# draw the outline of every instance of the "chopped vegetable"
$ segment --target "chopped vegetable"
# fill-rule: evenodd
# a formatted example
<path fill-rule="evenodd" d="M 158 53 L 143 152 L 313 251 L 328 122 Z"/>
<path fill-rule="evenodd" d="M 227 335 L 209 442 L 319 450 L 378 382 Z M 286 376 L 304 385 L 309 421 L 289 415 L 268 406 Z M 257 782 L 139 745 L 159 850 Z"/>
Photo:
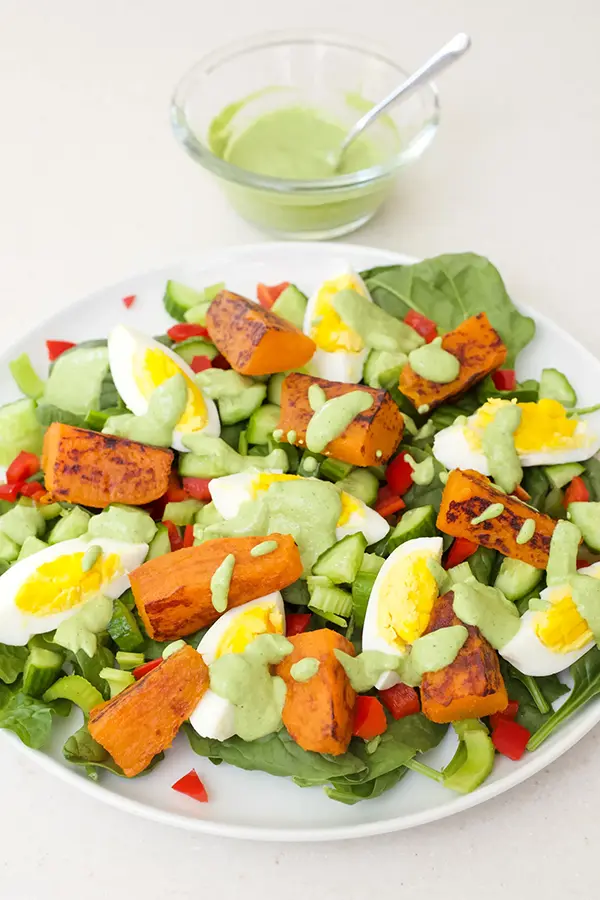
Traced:
<path fill-rule="evenodd" d="M 386 470 L 385 476 L 387 483 L 394 494 L 401 496 L 408 491 L 413 484 L 413 469 L 406 459 L 406 452 L 402 452 L 396 458 L 391 461 Z"/>
<path fill-rule="evenodd" d="M 514 720 L 519 712 L 519 704 L 517 700 L 509 701 L 506 708 L 490 716 L 489 719 L 490 725 L 492 729 L 496 727 L 499 722 L 503 719 Z M 542 699 L 545 701 L 542 694 Z"/>
<path fill-rule="evenodd" d="M 353 735 L 368 741 L 384 733 L 387 729 L 387 721 L 384 709 L 382 703 L 376 697 L 366 696 L 357 696 L 354 710 Z"/>
<path fill-rule="evenodd" d="M 212 367 L 212 362 L 210 358 L 206 356 L 200 355 L 195 355 L 192 359 L 190 366 L 195 373 L 199 373 L 208 369 Z"/>
<path fill-rule="evenodd" d="M 516 388 L 516 378 L 515 371 L 511 369 L 498 369 L 497 371 L 493 372 L 491 376 L 496 389 L 502 391 L 514 391 Z"/>
<path fill-rule="evenodd" d="M 9 466 L 6 473 L 6 483 L 13 484 L 21 483 L 37 473 L 40 469 L 40 460 L 38 456 L 32 453 L 22 450 Z"/>
<path fill-rule="evenodd" d="M 122 298 L 123 305 L 128 309 L 133 305 L 136 300 L 136 295 L 129 295 L 127 296 Z"/>
<path fill-rule="evenodd" d="M 194 527 L 191 523 L 185 526 L 183 541 L 183 547 L 186 548 L 192 547 L 194 542 Z"/>
<path fill-rule="evenodd" d="M 291 637 L 297 635 L 306 631 L 312 618 L 311 613 L 288 613 L 286 616 L 286 636 Z"/>
<path fill-rule="evenodd" d="M 9 363 L 9 368 L 17 386 L 22 393 L 27 397 L 37 400 L 43 396 L 45 386 L 43 381 L 39 378 L 32 365 L 30 358 L 26 353 L 22 353 L 19 357 Z"/>
<path fill-rule="evenodd" d="M 331 629 L 321 629 L 290 637 L 294 649 L 276 668 L 276 674 L 284 679 L 287 689 L 283 713 L 283 721 L 289 733 L 299 746 L 305 750 L 337 756 L 346 753 L 352 734 L 355 694 L 343 668 L 333 653 L 336 648 L 354 657 L 355 651 L 353 645 L 341 635 Z M 319 667 L 315 675 L 306 682 L 296 682 L 291 675 L 291 666 L 305 658 L 318 659 Z"/>
<path fill-rule="evenodd" d="M 287 586 L 299 578 L 303 569 L 297 546 L 290 535 L 273 534 L 266 537 L 219 538 L 207 541 L 198 546 L 178 551 L 176 556 L 167 555 L 148 561 L 130 574 L 130 580 L 137 607 L 148 635 L 158 641 L 171 640 L 196 631 L 216 621 L 219 615 L 212 602 L 210 583 L 214 572 L 230 553 L 236 558 L 228 596 L 228 609 Z M 266 539 L 277 541 L 277 548 L 267 555 L 254 558 L 249 550 Z"/>
<path fill-rule="evenodd" d="M 263 308 L 270 310 L 277 299 L 290 284 L 290 283 L 286 281 L 270 287 L 262 283 L 258 283 L 257 288 L 257 297 L 259 302 Z"/>
<path fill-rule="evenodd" d="M 375 505 L 375 511 L 385 518 L 389 517 L 395 513 L 400 511 L 406 507 L 406 505 L 402 498 L 398 496 L 394 493 L 389 485 L 384 485 L 378 490 L 377 499 Z"/>
<path fill-rule="evenodd" d="M 0 484 L 0 499 L 8 502 L 12 502 L 16 501 L 22 486 L 22 483 L 7 484 Z"/>
<path fill-rule="evenodd" d="M 55 422 L 48 429 L 45 436 L 42 462 L 47 490 L 57 499 L 96 508 L 103 508 L 116 502 L 139 506 L 149 503 L 163 495 L 167 490 L 173 455 L 172 451 Z"/>
<path fill-rule="evenodd" d="M 133 674 L 136 681 L 138 681 L 160 665 L 163 661 L 162 657 L 152 660 L 141 665 L 137 667 L 133 670 Z"/>
<path fill-rule="evenodd" d="M 425 405 L 428 409 L 433 409 L 445 402 L 459 396 L 500 366 L 505 360 L 507 351 L 499 335 L 492 327 L 486 314 L 482 312 L 465 320 L 453 331 L 446 333 L 442 339 L 442 348 L 459 360 L 460 370 L 457 378 L 448 383 L 439 383 L 430 381 L 415 373 L 408 362 L 402 370 L 399 385 L 401 393 L 407 397 L 418 410 Z"/>
<path fill-rule="evenodd" d="M 206 502 L 210 502 L 211 498 L 209 487 L 210 479 L 190 477 L 183 477 L 183 486 L 188 495 L 198 500 Z"/>
<path fill-rule="evenodd" d="M 501 717 L 493 729 L 491 737 L 496 750 L 514 761 L 521 759 L 525 752 L 531 733 L 523 726 L 507 717 Z"/>
<path fill-rule="evenodd" d="M 193 324 L 185 324 L 183 323 L 175 325 L 168 329 L 167 334 L 175 343 L 179 343 L 193 337 L 208 337 L 208 330 L 204 326 Z"/>
<path fill-rule="evenodd" d="M 500 491 L 484 476 L 472 470 L 456 470 L 451 471 L 444 489 L 437 525 L 441 531 L 458 538 L 465 538 L 486 547 L 497 550 L 502 554 L 542 569 L 547 568 L 550 540 L 556 523 L 553 519 L 538 512 L 521 501 Z M 476 524 L 471 522 L 493 503 L 501 503 L 504 511 L 495 518 Z M 516 541 L 524 522 L 528 519 L 534 519 L 535 531 L 529 542 L 521 544 Z"/>
<path fill-rule="evenodd" d="M 377 466 L 386 462 L 391 456 L 402 438 L 404 423 L 401 413 L 389 394 L 385 390 L 329 381 L 298 373 L 290 373 L 283 382 L 281 396 L 281 415 L 278 426 L 283 433 L 281 440 L 305 447 L 307 429 L 313 413 L 309 400 L 309 389 L 314 385 L 321 387 L 327 400 L 358 390 L 365 392 L 372 398 L 372 405 L 365 412 L 359 413 L 341 435 L 330 442 L 323 451 L 324 455 L 358 466 Z M 290 431 L 295 435 L 293 441 L 289 441 Z"/>
<path fill-rule="evenodd" d="M 425 316 L 413 310 L 410 310 L 404 317 L 404 322 L 412 328 L 425 339 L 426 343 L 433 341 L 437 335 L 437 324 Z"/>
<path fill-rule="evenodd" d="M 388 689 L 379 692 L 380 699 L 395 721 L 408 716 L 421 712 L 421 707 L 418 693 L 414 688 L 406 684 L 400 683 Z"/>
<path fill-rule="evenodd" d="M 211 339 L 235 370 L 246 375 L 263 375 L 286 370 L 299 368 L 305 365 L 313 355 L 316 347 L 313 341 L 290 323 L 258 305 L 238 295 L 224 290 L 214 299 L 207 312 L 207 325 Z"/>
<path fill-rule="evenodd" d="M 91 711 L 88 726 L 91 735 L 112 757 L 127 777 L 132 777 L 143 771 L 150 763 L 154 756 L 169 747 L 183 722 L 187 720 L 209 687 L 208 669 L 200 655 L 191 646 L 186 647 L 162 661 L 160 666 L 110 700 Z"/>
<path fill-rule="evenodd" d="M 563 507 L 568 508 L 569 504 L 575 502 L 588 502 L 590 499 L 590 494 L 584 481 L 580 476 L 576 476 L 571 481 L 567 488 L 566 488 L 563 500 Z"/>
<path fill-rule="evenodd" d="M 183 541 L 179 529 L 172 521 L 166 520 L 163 523 L 167 529 L 170 545 L 173 552 L 180 550 L 183 546 Z"/>
<path fill-rule="evenodd" d="M 445 559 L 444 567 L 447 571 L 461 564 L 474 554 L 478 547 L 478 544 L 465 538 L 458 537 L 454 539 Z"/>
<path fill-rule="evenodd" d="M 75 343 L 67 341 L 51 340 L 47 340 L 46 342 L 48 357 L 51 362 L 55 361 L 62 353 L 76 346 Z"/>
<path fill-rule="evenodd" d="M 208 795 L 205 788 L 196 771 L 193 769 L 172 785 L 172 789 L 200 802 L 208 802 Z"/>

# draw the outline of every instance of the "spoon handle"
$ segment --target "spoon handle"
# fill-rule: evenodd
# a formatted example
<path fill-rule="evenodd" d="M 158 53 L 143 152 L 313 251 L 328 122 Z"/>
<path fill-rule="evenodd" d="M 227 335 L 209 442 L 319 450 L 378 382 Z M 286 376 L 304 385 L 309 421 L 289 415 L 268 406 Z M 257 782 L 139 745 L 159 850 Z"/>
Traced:
<path fill-rule="evenodd" d="M 340 149 L 340 157 L 355 137 L 386 109 L 400 98 L 404 97 L 441 72 L 458 59 L 469 49 L 471 42 L 470 37 L 464 33 L 459 33 L 402 83 L 358 120 L 348 133 Z"/>

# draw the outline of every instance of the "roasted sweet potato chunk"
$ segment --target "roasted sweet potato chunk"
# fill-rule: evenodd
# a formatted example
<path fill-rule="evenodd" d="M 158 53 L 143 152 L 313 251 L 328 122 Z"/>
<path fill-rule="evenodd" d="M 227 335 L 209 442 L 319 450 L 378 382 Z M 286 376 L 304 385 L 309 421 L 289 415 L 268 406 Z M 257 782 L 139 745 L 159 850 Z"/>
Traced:
<path fill-rule="evenodd" d="M 493 371 L 501 366 L 507 356 L 507 350 L 499 335 L 492 327 L 486 314 L 482 312 L 465 320 L 457 328 L 442 337 L 442 347 L 460 361 L 460 371 L 458 377 L 450 383 L 442 384 L 430 381 L 415 373 L 407 362 L 400 374 L 399 390 L 418 408 L 425 405 L 432 409 L 462 394 Z"/>
<path fill-rule="evenodd" d="M 155 755 L 169 747 L 183 722 L 188 719 L 209 686 L 209 671 L 200 655 L 191 646 L 187 645 L 170 656 L 156 668 L 112 699 L 90 711 L 89 726 L 90 735 L 108 752 L 129 778 L 137 775 L 147 767 Z"/>
<path fill-rule="evenodd" d="M 44 439 L 42 465 L 47 490 L 55 499 L 97 508 L 104 508 L 113 503 L 144 505 L 155 500 L 166 492 L 173 459 L 172 451 L 55 422 L 47 430 Z"/>
<path fill-rule="evenodd" d="M 338 649 L 350 655 L 355 656 L 354 646 L 344 637 L 328 628 L 302 633 L 289 638 L 295 649 L 277 667 L 276 672 L 286 681 L 287 693 L 283 713 L 283 721 L 292 738 L 305 750 L 341 756 L 347 750 L 352 734 L 353 714 L 356 695 L 343 668 L 334 655 L 334 650 Z M 304 683 L 295 681 L 290 672 L 292 665 L 307 657 L 318 659 L 319 667 L 315 675 Z"/>
<path fill-rule="evenodd" d="M 483 546 L 492 548 L 509 557 L 520 560 L 540 569 L 545 569 L 547 565 L 551 538 L 556 524 L 553 519 L 539 512 L 515 497 L 507 495 L 499 490 L 484 476 L 475 471 L 455 469 L 451 472 L 443 492 L 441 505 L 437 520 L 437 527 L 446 534 L 467 539 Z M 500 516 L 475 524 L 471 520 L 477 517 L 493 503 L 500 503 L 505 507 Z M 526 519 L 533 519 L 535 523 L 535 534 L 527 543 L 519 544 L 516 539 Z"/>
<path fill-rule="evenodd" d="M 320 385 L 328 400 L 358 390 L 364 391 L 373 398 L 372 406 L 357 416 L 339 437 L 329 443 L 322 453 L 357 466 L 368 466 L 385 464 L 393 454 L 402 437 L 404 426 L 404 421 L 398 407 L 386 390 L 331 381 L 293 372 L 283 380 L 281 398 L 281 416 L 277 427 L 283 431 L 282 441 L 288 441 L 287 435 L 291 430 L 297 434 L 293 443 L 300 447 L 305 446 L 307 428 L 313 414 L 308 398 L 308 390 L 312 384 Z"/>

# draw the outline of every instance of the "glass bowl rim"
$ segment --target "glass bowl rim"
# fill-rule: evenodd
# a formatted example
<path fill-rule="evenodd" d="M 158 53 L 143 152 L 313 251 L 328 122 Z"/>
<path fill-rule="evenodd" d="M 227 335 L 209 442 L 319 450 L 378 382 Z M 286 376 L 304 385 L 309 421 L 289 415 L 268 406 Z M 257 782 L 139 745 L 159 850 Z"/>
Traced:
<path fill-rule="evenodd" d="M 364 186 L 389 177 L 399 168 L 419 158 L 432 141 L 437 131 L 440 118 L 440 106 L 438 90 L 433 82 L 429 82 L 418 93 L 428 93 L 433 109 L 429 118 L 408 145 L 384 163 L 351 173 L 319 179 L 297 180 L 267 176 L 241 168 L 215 155 L 204 142 L 197 137 L 189 125 L 185 110 L 186 103 L 195 86 L 195 80 L 200 73 L 209 74 L 216 68 L 234 58 L 255 51 L 283 44 L 321 43 L 367 54 L 394 68 L 402 76 L 407 77 L 408 73 L 390 58 L 386 50 L 374 42 L 328 30 L 294 29 L 281 31 L 269 31 L 229 43 L 205 55 L 186 71 L 176 86 L 172 97 L 170 111 L 171 126 L 177 140 L 194 160 L 227 181 L 258 189 L 291 194 L 342 190 Z"/>

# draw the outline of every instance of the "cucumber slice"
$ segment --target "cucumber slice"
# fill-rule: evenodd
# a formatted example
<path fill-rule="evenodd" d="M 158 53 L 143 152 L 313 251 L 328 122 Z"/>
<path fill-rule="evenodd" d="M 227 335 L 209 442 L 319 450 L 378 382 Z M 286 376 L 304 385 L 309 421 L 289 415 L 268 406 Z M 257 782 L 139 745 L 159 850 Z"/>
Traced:
<path fill-rule="evenodd" d="M 539 389 L 539 399 L 543 399 L 547 398 L 556 400 L 561 403 L 564 407 L 569 408 L 575 407 L 577 402 L 577 396 L 566 376 L 555 368 L 547 368 L 542 370 Z"/>
<path fill-rule="evenodd" d="M 0 561 L 4 563 L 10 563 L 16 560 L 19 555 L 19 545 L 6 535 L 0 532 Z"/>
<path fill-rule="evenodd" d="M 353 606 L 351 596 L 345 591 L 333 585 L 329 579 L 325 578 L 314 580 L 309 577 L 307 581 L 310 595 L 309 609 L 334 624 L 345 626 L 347 617 L 351 614 Z"/>
<path fill-rule="evenodd" d="M 360 569 L 361 573 L 378 574 L 385 561 L 383 558 L 373 553 L 365 553 L 363 559 Z"/>
<path fill-rule="evenodd" d="M 47 538 L 49 544 L 53 545 L 63 541 L 80 537 L 87 533 L 90 524 L 91 516 L 88 512 L 80 507 L 74 507 L 65 517 L 60 519 L 52 529 Z"/>
<path fill-rule="evenodd" d="M 271 311 L 285 319 L 297 328 L 302 330 L 308 300 L 305 294 L 300 291 L 295 285 L 291 284 L 285 288 L 271 307 Z"/>
<path fill-rule="evenodd" d="M 401 352 L 393 352 L 373 349 L 370 352 L 365 364 L 363 379 L 366 384 L 373 388 L 381 389 L 380 375 L 391 370 L 398 371 L 398 378 L 395 378 L 396 384 L 398 380 L 400 371 L 408 360 L 408 356 Z"/>
<path fill-rule="evenodd" d="M 208 341 L 198 337 L 193 337 L 175 344 L 174 350 L 189 366 L 196 355 L 207 357 L 211 360 L 217 355 L 218 351 L 214 344 Z"/>
<path fill-rule="evenodd" d="M 222 423 L 226 425 L 230 424 L 234 424 L 250 417 L 254 411 L 260 407 L 265 398 L 267 390 L 266 385 L 262 384 L 254 384 L 246 389 L 236 397 L 224 397 L 218 401 L 220 418 Z"/>
<path fill-rule="evenodd" d="M 204 527 L 224 521 L 223 518 L 217 510 L 214 503 L 210 502 L 203 506 L 197 513 L 195 519 L 195 523 Z"/>
<path fill-rule="evenodd" d="M 497 574 L 494 584 L 509 600 L 516 602 L 531 592 L 543 578 L 543 571 L 519 560 L 504 557 Z"/>
<path fill-rule="evenodd" d="M 417 538 L 426 537 L 435 537 L 437 533 L 436 528 L 436 513 L 433 506 L 425 506 L 412 509 L 406 511 L 388 538 L 388 549 L 390 553 L 404 542 Z"/>
<path fill-rule="evenodd" d="M 113 614 L 110 622 L 107 628 L 109 634 L 120 650 L 131 652 L 138 650 L 144 645 L 144 639 L 133 614 L 119 599 L 115 599 L 113 606 Z"/>
<path fill-rule="evenodd" d="M 271 404 L 281 405 L 281 395 L 283 382 L 287 374 L 288 373 L 283 372 L 277 373 L 271 376 L 268 383 L 267 394 L 267 401 Z"/>
<path fill-rule="evenodd" d="M 585 471 L 585 467 L 579 463 L 566 463 L 549 466 L 543 466 L 544 472 L 551 483 L 554 487 L 560 489 L 566 486 L 575 477 L 580 475 Z"/>
<path fill-rule="evenodd" d="M 90 410 L 87 414 L 83 423 L 83 427 L 101 432 L 109 418 L 128 413 L 123 407 L 113 407 L 100 410 Z"/>
<path fill-rule="evenodd" d="M 43 438 L 43 432 L 35 414 L 35 402 L 30 399 L 25 399 L 0 407 L 0 466 L 8 466 L 22 449 L 37 454 L 41 453 Z"/>
<path fill-rule="evenodd" d="M 9 363 L 9 369 L 20 391 L 26 396 L 36 400 L 40 398 L 44 392 L 45 384 L 35 371 L 28 354 L 24 353 Z"/>
<path fill-rule="evenodd" d="M 322 461 L 320 469 L 320 477 L 333 482 L 339 482 L 350 474 L 354 468 L 352 464 L 334 458 L 328 457 Z"/>
<path fill-rule="evenodd" d="M 569 504 L 568 509 L 569 516 L 571 520 L 581 532 L 584 541 L 589 548 L 596 552 L 600 552 L 600 502 L 574 502 Z"/>
<path fill-rule="evenodd" d="M 247 430 L 247 439 L 250 444 L 265 444 L 272 436 L 274 431 L 277 427 L 281 412 L 280 407 L 273 404 L 268 403 L 261 406 L 251 414 Z"/>
<path fill-rule="evenodd" d="M 356 468 L 340 481 L 337 482 L 337 486 L 340 490 L 344 491 L 361 500 L 368 506 L 372 506 L 376 500 L 379 487 L 379 481 L 376 475 L 372 471 L 361 468 Z"/>
<path fill-rule="evenodd" d="M 28 537 L 40 537 L 45 531 L 45 521 L 37 507 L 23 505 L 19 503 L 2 516 L 0 518 L 0 532 L 8 537 L 18 545 L 22 546 Z"/>
<path fill-rule="evenodd" d="M 23 692 L 31 696 L 40 697 L 56 681 L 63 666 L 64 658 L 60 653 L 34 646 L 26 662 L 23 674 Z"/>
<path fill-rule="evenodd" d="M 198 512 L 205 504 L 195 499 L 191 498 L 177 502 L 170 502 L 166 504 L 163 516 L 163 521 L 170 521 L 179 526 L 184 526 L 193 523 Z"/>
<path fill-rule="evenodd" d="M 328 549 L 318 558 L 312 569 L 313 574 L 327 577 L 334 584 L 349 584 L 353 582 L 361 567 L 367 544 L 363 534 L 359 533 L 348 535 Z"/>
<path fill-rule="evenodd" d="M 166 312 L 173 318 L 183 323 L 185 312 L 204 301 L 204 292 L 196 290 L 176 281 L 168 280 L 165 287 L 165 292 L 163 298 L 163 302 Z"/>
<path fill-rule="evenodd" d="M 164 524 L 160 523 L 157 526 L 156 534 L 150 543 L 146 561 L 152 559 L 153 559 L 171 552 L 170 540 L 167 528 Z"/>
<path fill-rule="evenodd" d="M 19 561 L 40 551 L 47 548 L 49 546 L 46 542 L 41 540 L 34 536 L 28 536 L 21 547 L 18 557 L 18 561 Z"/>

